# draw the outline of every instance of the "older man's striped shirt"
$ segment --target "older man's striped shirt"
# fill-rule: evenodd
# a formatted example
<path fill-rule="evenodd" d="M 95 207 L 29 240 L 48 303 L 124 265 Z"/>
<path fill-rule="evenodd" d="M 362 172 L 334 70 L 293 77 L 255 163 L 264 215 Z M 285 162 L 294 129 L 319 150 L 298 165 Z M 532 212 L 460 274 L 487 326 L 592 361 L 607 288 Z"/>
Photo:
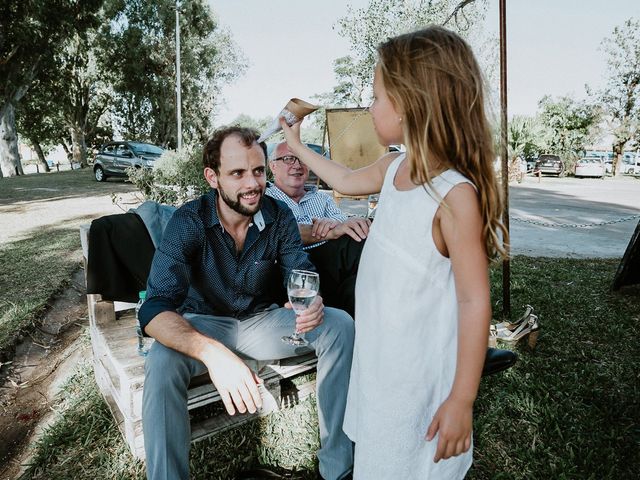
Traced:
<path fill-rule="evenodd" d="M 347 218 L 338 207 L 334 201 L 330 196 L 323 192 L 318 191 L 317 186 L 305 186 L 306 192 L 298 204 L 284 192 L 275 185 L 271 185 L 266 189 L 266 194 L 271 197 L 284 202 L 292 211 L 297 223 L 308 225 L 312 224 L 313 218 L 330 218 L 342 222 L 346 220 Z M 326 243 L 326 240 L 303 247 L 307 250 Z"/>

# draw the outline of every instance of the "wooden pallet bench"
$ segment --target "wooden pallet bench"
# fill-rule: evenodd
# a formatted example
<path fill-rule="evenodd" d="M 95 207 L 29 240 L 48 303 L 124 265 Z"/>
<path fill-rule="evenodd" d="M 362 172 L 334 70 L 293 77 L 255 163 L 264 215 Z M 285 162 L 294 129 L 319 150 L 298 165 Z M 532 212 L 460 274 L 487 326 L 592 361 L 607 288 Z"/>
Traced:
<path fill-rule="evenodd" d="M 133 309 L 135 305 L 104 300 L 98 294 L 88 294 L 87 298 L 94 371 L 97 384 L 111 411 L 126 442 L 134 456 L 141 459 L 145 458 L 142 429 L 142 398 L 144 379 L 144 358 L 137 354 L 136 320 Z M 192 419 L 191 423 L 192 441 L 203 439 L 258 417 L 298 403 L 315 390 L 315 377 L 297 385 L 290 381 L 295 377 L 314 372 L 317 360 L 314 354 L 269 362 L 248 361 L 249 367 L 257 371 L 264 382 L 261 392 L 263 397 L 263 408 L 254 414 L 249 414 L 229 416 L 224 409 L 218 393 L 206 374 L 192 380 L 188 393 L 188 407 Z M 86 267 L 89 248 L 89 225 L 83 225 L 80 229 L 81 240 Z M 199 409 L 211 409 L 214 414 L 199 415 Z"/>

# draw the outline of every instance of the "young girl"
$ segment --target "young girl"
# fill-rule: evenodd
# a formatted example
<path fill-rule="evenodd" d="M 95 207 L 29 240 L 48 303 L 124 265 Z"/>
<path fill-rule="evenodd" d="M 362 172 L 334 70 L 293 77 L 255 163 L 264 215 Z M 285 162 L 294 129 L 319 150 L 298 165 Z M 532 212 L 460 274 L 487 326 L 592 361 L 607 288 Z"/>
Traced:
<path fill-rule="evenodd" d="M 381 191 L 378 209 L 361 258 L 356 289 L 356 341 L 343 429 L 355 443 L 354 479 L 462 479 L 472 462 L 472 408 L 478 389 L 485 355 L 491 314 L 488 275 L 488 259 L 504 253 L 499 234 L 508 235 L 500 223 L 501 202 L 492 167 L 493 156 L 492 139 L 485 113 L 481 72 L 470 48 L 459 36 L 441 27 L 431 27 L 390 39 L 378 47 L 379 59 L 374 78 L 374 101 L 370 110 L 379 141 L 384 145 L 404 143 L 407 154 L 389 153 L 367 167 L 354 172 L 315 154 L 300 142 L 298 125 L 291 128 L 281 121 L 290 150 L 339 192 L 356 195 Z"/>

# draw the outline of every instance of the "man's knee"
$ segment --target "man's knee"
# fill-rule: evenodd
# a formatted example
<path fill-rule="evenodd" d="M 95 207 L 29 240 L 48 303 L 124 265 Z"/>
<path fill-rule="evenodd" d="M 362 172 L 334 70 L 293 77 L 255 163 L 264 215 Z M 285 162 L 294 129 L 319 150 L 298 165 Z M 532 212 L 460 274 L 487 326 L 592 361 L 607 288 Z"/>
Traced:
<path fill-rule="evenodd" d="M 188 364 L 189 360 L 186 356 L 155 341 L 145 361 L 145 390 L 155 388 L 162 390 L 173 387 L 186 388 L 192 375 Z"/>
<path fill-rule="evenodd" d="M 352 343 L 355 331 L 354 328 L 354 322 L 351 316 L 343 310 L 330 307 L 325 307 L 324 325 L 327 330 L 341 339 Z"/>

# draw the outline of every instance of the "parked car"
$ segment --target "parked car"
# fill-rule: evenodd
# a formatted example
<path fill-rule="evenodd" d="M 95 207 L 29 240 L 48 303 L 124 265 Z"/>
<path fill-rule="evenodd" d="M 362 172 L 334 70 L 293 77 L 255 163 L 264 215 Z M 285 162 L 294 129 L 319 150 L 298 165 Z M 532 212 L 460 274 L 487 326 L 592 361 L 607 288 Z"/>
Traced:
<path fill-rule="evenodd" d="M 93 168 L 95 180 L 103 183 L 109 177 L 127 177 L 126 169 L 131 167 L 138 168 L 152 168 L 155 162 L 163 153 L 164 149 L 158 146 L 152 144 L 132 141 L 116 141 L 104 145 L 96 156 Z"/>
<path fill-rule="evenodd" d="M 527 173 L 530 173 L 534 171 L 537 159 L 532 157 L 529 157 L 525 159 L 527 166 Z"/>
<path fill-rule="evenodd" d="M 604 161 L 606 174 L 611 175 L 613 171 L 613 161 L 610 159 L 605 159 Z"/>
<path fill-rule="evenodd" d="M 575 178 L 587 177 L 591 177 L 604 178 L 606 174 L 606 168 L 605 164 L 601 158 L 595 157 L 585 157 L 577 161 L 575 168 Z"/>
<path fill-rule="evenodd" d="M 634 175 L 640 174 L 640 155 L 633 158 L 624 157 L 621 166 L 621 173 L 624 174 Z"/>
<path fill-rule="evenodd" d="M 640 175 L 640 155 L 636 158 L 628 158 L 627 156 L 623 157 L 622 161 L 620 165 L 620 173 L 624 174 L 633 175 Z M 613 173 L 613 160 L 608 158 L 605 162 L 606 173 L 610 175 Z"/>
<path fill-rule="evenodd" d="M 559 156 L 555 155 L 548 154 L 540 155 L 536 161 L 534 169 L 534 174 L 539 173 L 544 174 L 555 175 L 559 177 L 563 175 L 565 169 L 564 164 L 562 160 Z"/>

